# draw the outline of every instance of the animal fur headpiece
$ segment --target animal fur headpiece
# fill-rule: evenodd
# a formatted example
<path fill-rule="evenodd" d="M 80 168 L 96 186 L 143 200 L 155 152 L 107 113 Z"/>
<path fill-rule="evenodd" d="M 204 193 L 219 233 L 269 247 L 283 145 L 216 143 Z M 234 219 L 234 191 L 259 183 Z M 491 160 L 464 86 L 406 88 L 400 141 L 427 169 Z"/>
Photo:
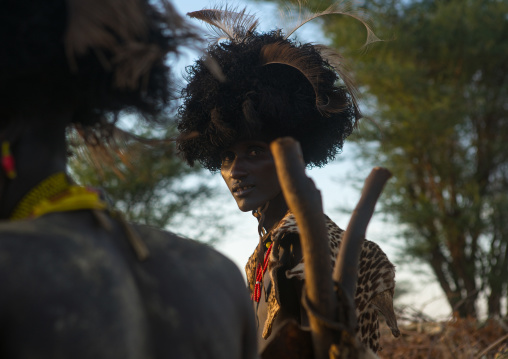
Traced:
<path fill-rule="evenodd" d="M 346 14 L 360 19 L 345 3 L 333 5 L 321 13 L 309 14 L 299 24 L 285 34 L 281 29 L 263 33 L 257 32 L 258 20 L 244 10 L 228 9 L 210 9 L 193 12 L 188 14 L 209 24 L 216 36 L 208 48 L 206 55 L 187 69 L 189 85 L 182 91 L 184 102 L 179 111 L 179 129 L 181 133 L 178 147 L 186 161 L 192 165 L 196 160 L 213 172 L 219 170 L 221 163 L 221 152 L 241 138 L 269 141 L 282 136 L 292 136 L 300 142 L 306 164 L 312 166 L 322 166 L 332 159 L 342 148 L 344 140 L 352 131 L 360 115 L 357 103 L 357 92 L 344 67 L 343 57 L 331 48 L 323 45 L 306 43 L 301 44 L 288 38 L 301 26 L 314 18 L 328 14 Z M 369 26 L 364 22 L 369 34 L 368 43 L 375 39 Z M 210 66 L 210 58 L 217 68 Z"/>

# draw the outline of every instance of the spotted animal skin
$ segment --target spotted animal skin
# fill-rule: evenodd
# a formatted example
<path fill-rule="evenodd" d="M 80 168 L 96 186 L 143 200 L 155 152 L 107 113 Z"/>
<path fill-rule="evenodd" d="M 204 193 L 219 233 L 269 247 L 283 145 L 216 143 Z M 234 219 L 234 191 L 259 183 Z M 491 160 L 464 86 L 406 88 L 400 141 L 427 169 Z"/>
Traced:
<path fill-rule="evenodd" d="M 375 306 L 376 297 L 386 297 L 389 302 L 388 310 L 384 312 L 385 316 L 395 318 L 392 306 L 393 295 L 395 286 L 395 270 L 394 266 L 377 244 L 371 241 L 365 240 L 361 249 L 356 293 L 355 298 L 356 313 L 358 321 L 357 338 L 366 346 L 376 353 L 379 349 L 379 327 L 378 310 Z M 268 235 L 273 243 L 268 266 L 272 280 L 272 287 L 276 289 L 270 292 L 268 302 L 268 313 L 263 332 L 263 338 L 267 339 L 270 336 L 273 322 L 279 311 L 280 306 L 277 300 L 276 287 L 273 280 L 275 269 L 279 268 L 278 248 L 280 244 L 288 234 L 299 234 L 298 228 L 293 214 L 289 212 Z M 329 237 L 330 253 L 333 266 L 335 263 L 344 231 L 337 226 L 332 220 L 326 217 L 326 223 Z M 251 293 L 254 292 L 257 248 L 249 259 L 245 269 Z M 304 259 L 300 263 L 285 272 L 287 278 L 297 278 L 301 280 L 305 279 Z M 396 321 L 392 326 L 392 333 L 398 332 Z"/>

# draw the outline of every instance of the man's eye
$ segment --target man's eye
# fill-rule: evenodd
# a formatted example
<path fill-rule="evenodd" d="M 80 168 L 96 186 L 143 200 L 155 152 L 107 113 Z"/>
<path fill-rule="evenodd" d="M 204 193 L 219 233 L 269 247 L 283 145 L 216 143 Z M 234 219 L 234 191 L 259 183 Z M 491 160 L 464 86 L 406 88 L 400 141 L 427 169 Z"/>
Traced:
<path fill-rule="evenodd" d="M 250 148 L 248 151 L 248 156 L 250 157 L 254 157 L 260 155 L 262 153 L 262 149 L 260 148 Z"/>

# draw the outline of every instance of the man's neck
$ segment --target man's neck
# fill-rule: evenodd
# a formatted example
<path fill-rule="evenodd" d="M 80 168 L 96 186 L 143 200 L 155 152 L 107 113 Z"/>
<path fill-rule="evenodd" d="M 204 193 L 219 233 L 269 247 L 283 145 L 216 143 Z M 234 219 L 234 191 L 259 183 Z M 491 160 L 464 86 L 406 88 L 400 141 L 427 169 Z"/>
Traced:
<path fill-rule="evenodd" d="M 268 207 L 264 213 L 265 215 L 263 226 L 266 231 L 269 231 L 275 226 L 279 223 L 286 214 L 288 210 L 288 206 L 281 191 L 277 196 L 270 201 Z"/>
<path fill-rule="evenodd" d="M 65 128 L 66 122 L 55 120 L 45 124 L 43 121 L 30 123 L 28 120 L 25 124 L 25 127 L 21 127 L 17 135 L 3 138 L 3 141 L 9 140 L 12 145 L 12 154 L 14 159 L 16 172 L 16 177 L 12 179 L 6 179 L 4 173 L 0 174 L 4 177 L 0 192 L 0 218 L 7 219 L 21 199 L 34 187 L 48 177 L 56 173 L 66 171 L 66 161 Z"/>

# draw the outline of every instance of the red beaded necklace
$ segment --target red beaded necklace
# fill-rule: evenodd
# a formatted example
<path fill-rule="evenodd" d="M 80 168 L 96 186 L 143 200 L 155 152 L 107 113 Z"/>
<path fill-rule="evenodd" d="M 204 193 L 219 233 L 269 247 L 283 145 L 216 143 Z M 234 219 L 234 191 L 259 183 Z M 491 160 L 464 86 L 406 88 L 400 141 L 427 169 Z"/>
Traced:
<path fill-rule="evenodd" d="M 261 301 L 260 300 L 261 294 L 261 287 L 262 279 L 267 269 L 268 264 L 269 260 L 269 256 L 273 244 L 274 243 L 270 242 L 268 243 L 267 244 L 268 248 L 266 253 L 264 257 L 264 262 L 262 267 L 260 263 L 258 263 L 256 275 L 256 281 L 255 285 L 254 292 L 251 297 L 251 299 L 257 302 Z"/>

